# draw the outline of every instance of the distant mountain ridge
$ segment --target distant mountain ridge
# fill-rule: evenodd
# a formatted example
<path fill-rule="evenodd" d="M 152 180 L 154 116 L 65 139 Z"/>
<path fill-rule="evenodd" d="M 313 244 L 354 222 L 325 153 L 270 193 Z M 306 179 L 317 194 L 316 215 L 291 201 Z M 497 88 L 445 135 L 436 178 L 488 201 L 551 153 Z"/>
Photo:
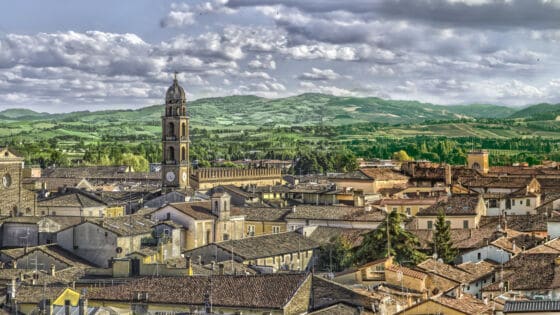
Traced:
<path fill-rule="evenodd" d="M 377 122 L 393 124 L 406 123 L 420 123 L 427 120 L 453 120 L 464 118 L 542 118 L 553 121 L 560 113 L 560 104 L 539 104 L 520 109 L 488 104 L 456 105 L 445 106 L 411 101 L 387 100 L 375 97 L 344 97 L 313 93 L 305 94 L 277 99 L 270 99 L 249 95 L 244 95 L 199 99 L 187 103 L 193 126 L 216 127 L 239 126 L 259 126 L 268 125 L 281 126 L 326 124 L 331 125 L 338 125 L 365 122 Z M 157 123 L 163 112 L 163 105 L 153 105 L 135 110 L 82 111 L 58 114 L 40 113 L 26 109 L 8 109 L 0 112 L 0 121 L 54 120 L 92 122 L 104 122 L 131 121 Z"/>

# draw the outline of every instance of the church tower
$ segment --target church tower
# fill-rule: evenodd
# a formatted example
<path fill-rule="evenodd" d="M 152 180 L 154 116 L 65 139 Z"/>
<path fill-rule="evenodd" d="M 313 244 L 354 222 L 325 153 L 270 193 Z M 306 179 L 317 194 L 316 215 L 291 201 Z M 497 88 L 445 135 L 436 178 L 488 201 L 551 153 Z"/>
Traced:
<path fill-rule="evenodd" d="M 189 157 L 189 119 L 186 108 L 186 98 L 184 90 L 178 83 L 176 72 L 173 83 L 168 89 L 166 93 L 165 104 L 165 112 L 162 118 L 162 150 L 163 154 L 162 169 L 162 191 L 167 192 L 175 190 L 183 190 L 189 187 L 189 170 L 190 166 Z"/>

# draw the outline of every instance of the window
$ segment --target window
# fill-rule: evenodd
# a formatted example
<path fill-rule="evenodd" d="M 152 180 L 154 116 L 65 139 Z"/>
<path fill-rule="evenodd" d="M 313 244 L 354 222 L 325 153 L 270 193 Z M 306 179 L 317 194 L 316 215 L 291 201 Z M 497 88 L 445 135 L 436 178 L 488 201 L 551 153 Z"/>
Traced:
<path fill-rule="evenodd" d="M 223 241 L 225 241 L 229 240 L 229 234 L 225 233 L 223 235 Z"/>
<path fill-rule="evenodd" d="M 481 252 L 477 253 L 477 259 L 480 260 L 481 260 L 481 253 L 479 253 Z"/>
<path fill-rule="evenodd" d="M 515 201 L 513 198 L 511 202 L 513 207 L 514 205 L 515 207 Z"/>
<path fill-rule="evenodd" d="M 530 199 L 526 199 L 526 206 L 530 206 L 530 204 L 531 206 Z"/>
<path fill-rule="evenodd" d="M 253 225 L 248 225 L 248 230 L 247 235 L 250 236 L 254 236 L 255 234 L 255 226 Z"/>
<path fill-rule="evenodd" d="M 468 229 L 469 227 L 469 221 L 467 220 L 463 220 L 463 227 L 464 229 Z"/>
<path fill-rule="evenodd" d="M 428 222 L 427 220 L 427 229 L 433 229 L 433 223 L 430 219 Z"/>
<path fill-rule="evenodd" d="M 409 207 L 406 208 L 406 213 L 407 215 L 411 215 L 411 208 Z"/>
<path fill-rule="evenodd" d="M 206 244 L 210 243 L 210 240 L 211 232 L 212 231 L 208 230 L 206 232 Z"/>
<path fill-rule="evenodd" d="M 489 202 L 489 207 L 492 208 L 496 208 L 498 207 L 497 202 L 497 200 L 495 199 L 490 199 Z"/>
<path fill-rule="evenodd" d="M 171 218 L 171 213 L 167 212 L 169 213 L 166 213 L 166 220 L 170 220 Z"/>
<path fill-rule="evenodd" d="M 397 207 L 393 207 L 392 210 L 393 211 L 397 211 Z"/>
<path fill-rule="evenodd" d="M 272 232 L 273 234 L 277 234 L 280 233 L 280 226 L 272 226 Z"/>
<path fill-rule="evenodd" d="M 520 200 L 520 205 L 523 205 L 523 200 Z"/>

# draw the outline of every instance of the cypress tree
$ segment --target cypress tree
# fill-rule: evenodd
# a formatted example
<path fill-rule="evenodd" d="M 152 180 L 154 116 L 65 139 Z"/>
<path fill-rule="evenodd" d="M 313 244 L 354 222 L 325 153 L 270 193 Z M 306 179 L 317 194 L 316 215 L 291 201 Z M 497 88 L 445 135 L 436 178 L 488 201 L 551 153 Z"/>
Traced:
<path fill-rule="evenodd" d="M 453 243 L 451 239 L 450 230 L 450 224 L 446 220 L 445 214 L 443 210 L 440 210 L 435 225 L 436 230 L 434 237 L 434 252 L 446 263 L 452 263 L 457 255 L 459 250 L 453 247 Z"/>

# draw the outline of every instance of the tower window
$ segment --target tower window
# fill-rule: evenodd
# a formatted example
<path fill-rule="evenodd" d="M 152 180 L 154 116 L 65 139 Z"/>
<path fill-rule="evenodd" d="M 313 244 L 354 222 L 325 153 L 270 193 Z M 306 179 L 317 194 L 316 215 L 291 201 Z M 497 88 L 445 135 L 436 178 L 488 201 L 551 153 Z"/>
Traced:
<path fill-rule="evenodd" d="M 186 123 L 182 123 L 181 128 L 181 136 L 184 137 L 186 136 Z"/>
<path fill-rule="evenodd" d="M 172 161 L 175 160 L 175 156 L 174 149 L 173 147 L 169 147 L 168 150 L 168 160 Z"/>
<path fill-rule="evenodd" d="M 175 127 L 173 122 L 169 122 L 168 127 L 168 136 L 175 136 Z"/>
<path fill-rule="evenodd" d="M 185 147 L 182 147 L 181 150 L 181 159 L 182 161 L 186 161 L 187 160 L 186 157 L 186 152 Z"/>

